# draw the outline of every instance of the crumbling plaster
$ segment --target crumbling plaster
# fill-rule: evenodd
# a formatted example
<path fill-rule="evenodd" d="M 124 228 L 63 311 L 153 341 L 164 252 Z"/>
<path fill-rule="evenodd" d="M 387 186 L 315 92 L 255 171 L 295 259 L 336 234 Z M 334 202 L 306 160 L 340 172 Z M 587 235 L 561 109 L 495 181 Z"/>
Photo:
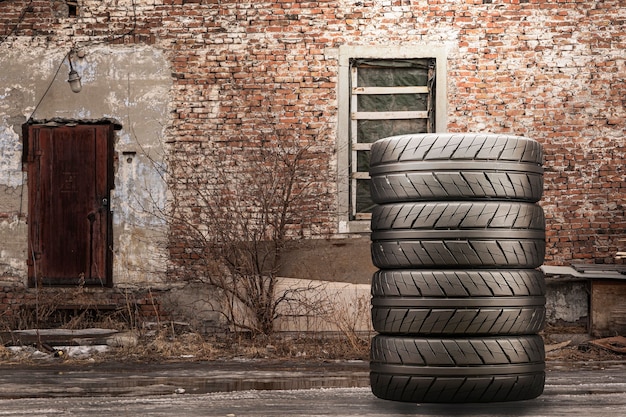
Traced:
<path fill-rule="evenodd" d="M 82 77 L 82 89 L 81 93 L 73 93 L 66 82 L 70 67 L 67 59 L 68 47 L 37 46 L 14 44 L 12 48 L 3 50 L 0 55 L 0 139 L 0 240 L 4 242 L 0 249 L 0 276 L 4 281 L 26 282 L 27 231 L 27 177 L 22 168 L 21 156 L 22 148 L 21 127 L 28 120 L 68 119 L 75 120 L 114 119 L 123 127 L 115 133 L 115 187 L 111 196 L 114 242 L 113 280 L 115 285 L 158 285 L 164 266 L 164 250 L 165 224 L 155 213 L 164 207 L 166 191 L 164 177 L 165 133 L 168 123 L 168 99 L 163 99 L 170 94 L 171 80 L 169 62 L 161 49 L 148 46 L 120 46 L 94 45 L 83 48 L 84 58 L 72 57 L 73 66 Z"/>

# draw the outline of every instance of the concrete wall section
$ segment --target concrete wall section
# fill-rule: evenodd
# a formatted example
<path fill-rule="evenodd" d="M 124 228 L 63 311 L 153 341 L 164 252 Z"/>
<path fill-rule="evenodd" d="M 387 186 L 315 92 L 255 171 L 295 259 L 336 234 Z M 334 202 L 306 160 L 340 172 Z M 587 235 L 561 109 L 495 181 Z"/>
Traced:
<path fill-rule="evenodd" d="M 553 279 L 547 278 L 546 283 L 546 325 L 556 327 L 573 327 L 582 326 L 588 329 L 588 324 L 590 316 L 589 283 L 587 280 L 573 279 Z"/>
<path fill-rule="evenodd" d="M 95 46 L 85 50 L 82 58 L 72 55 L 73 66 L 82 77 L 82 92 L 73 94 L 66 82 L 69 70 L 68 48 L 22 44 L 15 42 L 13 48 L 5 50 L 0 55 L 0 83 L 3 87 L 0 107 L 0 240 L 4 242 L 1 247 L 0 277 L 24 284 L 26 271 L 27 231 L 27 179 L 21 163 L 22 146 L 21 127 L 27 120 L 59 120 L 90 121 L 105 118 L 113 119 L 123 127 L 116 132 L 115 155 L 117 161 L 115 169 L 115 188 L 112 194 L 111 208 L 114 221 L 114 284 L 158 284 L 164 270 L 164 242 L 166 230 L 164 221 L 154 214 L 164 209 L 166 190 L 164 179 L 164 130 L 168 123 L 168 97 L 171 87 L 169 63 L 162 50 L 148 46 Z"/>

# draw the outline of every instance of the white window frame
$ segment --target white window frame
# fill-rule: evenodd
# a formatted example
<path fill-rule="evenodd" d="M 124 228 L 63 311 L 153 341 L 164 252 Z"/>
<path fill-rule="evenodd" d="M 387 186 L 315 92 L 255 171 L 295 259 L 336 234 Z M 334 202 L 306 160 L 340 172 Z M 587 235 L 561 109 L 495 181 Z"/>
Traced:
<path fill-rule="evenodd" d="M 435 132 L 443 132 L 447 131 L 447 90 L 446 86 L 447 60 L 447 46 L 440 44 L 420 44 L 397 47 L 389 46 L 359 46 L 345 45 L 339 47 L 338 59 L 339 63 L 338 76 L 338 116 L 337 139 L 338 174 L 338 229 L 339 233 L 362 233 L 370 231 L 370 220 L 353 220 L 350 213 L 351 199 L 356 199 L 356 193 L 350 194 L 351 169 L 349 161 L 351 152 L 356 152 L 360 145 L 354 147 L 351 142 L 350 127 L 353 118 L 351 112 L 351 101 L 354 97 L 350 90 L 351 81 L 350 64 L 350 59 L 417 59 L 430 58 L 436 60 L 435 97 Z"/>

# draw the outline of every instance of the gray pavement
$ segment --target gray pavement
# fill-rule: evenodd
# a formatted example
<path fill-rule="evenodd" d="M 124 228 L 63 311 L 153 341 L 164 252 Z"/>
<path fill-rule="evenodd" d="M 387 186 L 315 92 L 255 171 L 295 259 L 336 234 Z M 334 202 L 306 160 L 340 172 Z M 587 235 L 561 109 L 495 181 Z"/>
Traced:
<path fill-rule="evenodd" d="M 362 362 L 312 363 L 299 363 L 242 361 L 238 362 L 153 365 L 99 365 L 77 366 L 52 365 L 33 367 L 0 366 L 0 416 L 221 416 L 225 417 L 256 416 L 475 416 L 575 416 L 626 417 L 626 362 L 569 363 L 549 362 L 544 394 L 535 400 L 509 403 L 446 405 L 396 403 L 378 399 L 372 395 L 367 384 L 367 364 Z"/>

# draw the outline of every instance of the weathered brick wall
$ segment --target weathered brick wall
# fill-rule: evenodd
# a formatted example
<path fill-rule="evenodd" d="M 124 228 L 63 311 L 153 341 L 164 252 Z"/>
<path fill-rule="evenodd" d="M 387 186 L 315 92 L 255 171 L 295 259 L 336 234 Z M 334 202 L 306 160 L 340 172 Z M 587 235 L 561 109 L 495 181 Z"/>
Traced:
<path fill-rule="evenodd" d="M 318 138 L 332 148 L 336 115 L 336 62 L 328 50 L 342 44 L 387 44 L 391 46 L 430 41 L 456 44 L 448 64 L 448 130 L 503 132 L 531 136 L 544 144 L 546 156 L 546 192 L 542 203 L 548 218 L 547 261 L 558 264 L 579 261 L 612 262 L 626 227 L 623 201 L 626 184 L 624 169 L 625 142 L 624 25 L 625 12 L 620 2 L 497 2 L 388 2 L 269 2 L 250 5 L 223 4 L 219 13 L 200 13 L 192 35 L 182 29 L 174 41 L 180 49 L 175 58 L 177 82 L 175 131 L 191 141 L 203 136 L 222 140 L 251 132 L 272 118 L 287 129 L 330 127 L 329 136 Z M 181 20 L 190 19 L 183 6 Z"/>
<path fill-rule="evenodd" d="M 624 206 L 626 179 L 624 164 L 626 145 L 626 95 L 624 47 L 626 43 L 624 3 L 620 1 L 596 2 L 579 1 L 557 2 L 540 1 L 495 7 L 491 6 L 473 7 L 463 14 L 464 24 L 459 26 L 459 54 L 450 73 L 450 130 L 464 130 L 508 131 L 532 137 L 543 143 L 545 151 L 545 193 L 543 201 L 548 223 L 548 262 L 558 263 L 581 262 L 612 262 L 616 251 L 625 247 L 624 237 L 626 225 Z"/>
<path fill-rule="evenodd" d="M 434 1 L 400 0 L 360 1 L 343 0 L 298 2 L 278 1 L 241 2 L 224 0 L 184 1 L 137 1 L 133 2 L 82 2 L 78 18 L 59 17 L 58 2 L 34 1 L 16 30 L 12 29 L 28 1 L 0 2 L 0 35 L 38 36 L 36 41 L 58 46 L 82 42 L 149 43 L 169 51 L 174 81 L 168 139 L 176 155 L 207 155 L 211 146 L 248 146 L 259 139 L 259 132 L 278 129 L 317 143 L 320 175 L 333 191 L 336 177 L 335 142 L 337 119 L 337 47 L 346 44 L 389 45 L 390 49 L 427 41 L 450 45 L 448 68 L 448 130 L 514 133 L 535 138 L 544 144 L 546 159 L 544 207 L 548 218 L 548 263 L 565 264 L 578 260 L 613 263 L 614 252 L 625 247 L 626 217 L 624 207 L 626 176 L 624 172 L 626 123 L 625 96 L 626 9 L 622 0 L 592 1 Z M 320 230 L 336 232 L 334 200 L 320 202 Z"/>

